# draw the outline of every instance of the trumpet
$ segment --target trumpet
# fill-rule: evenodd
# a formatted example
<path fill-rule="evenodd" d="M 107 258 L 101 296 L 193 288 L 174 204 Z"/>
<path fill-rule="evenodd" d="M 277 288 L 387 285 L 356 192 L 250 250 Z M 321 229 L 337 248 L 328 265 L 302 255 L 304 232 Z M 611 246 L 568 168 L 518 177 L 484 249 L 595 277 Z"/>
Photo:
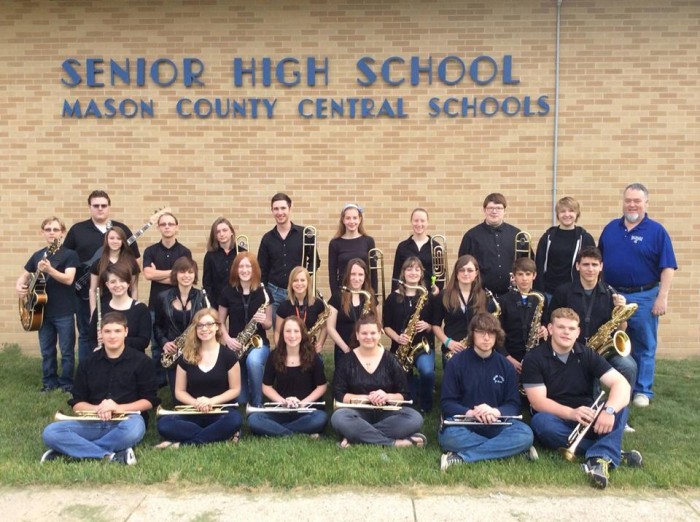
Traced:
<path fill-rule="evenodd" d="M 448 280 L 448 267 L 446 239 L 444 235 L 435 235 L 430 237 L 430 246 L 433 269 L 433 274 L 431 278 L 431 284 L 444 283 Z"/>
<path fill-rule="evenodd" d="M 311 277 L 312 285 L 312 295 L 316 295 L 316 284 L 317 278 L 316 269 L 317 247 L 317 229 L 312 226 L 306 226 L 303 230 L 303 236 L 302 253 L 301 266 L 306 267 Z"/>
<path fill-rule="evenodd" d="M 249 244 L 249 240 L 248 235 L 240 234 L 236 237 L 235 241 L 236 255 L 244 251 L 250 251 Z"/>
<path fill-rule="evenodd" d="M 166 409 L 161 406 L 157 407 L 156 416 L 158 417 L 168 415 L 198 415 L 221 414 L 229 413 L 227 408 L 234 408 L 238 407 L 238 403 L 227 403 L 221 404 L 212 405 L 210 411 L 204 412 L 198 410 L 192 405 L 176 405 L 173 410 Z"/>
<path fill-rule="evenodd" d="M 441 416 L 439 427 L 440 432 L 445 426 L 508 426 L 512 425 L 512 420 L 522 420 L 522 415 L 512 416 L 498 416 L 496 421 L 492 423 L 484 423 L 478 420 L 476 417 L 467 415 L 454 415 L 450 421 L 450 419 L 444 420 Z"/>
<path fill-rule="evenodd" d="M 570 461 L 574 461 L 576 457 L 576 451 L 580 443 L 585 437 L 589 430 L 595 423 L 598 417 L 603 410 L 604 403 L 603 398 L 606 392 L 602 391 L 590 408 L 595 412 L 592 421 L 588 424 L 578 423 L 569 436 L 567 440 L 569 446 L 565 448 L 560 448 L 559 451 L 566 460 Z"/>
<path fill-rule="evenodd" d="M 265 402 L 262 407 L 254 407 L 247 403 L 246 410 L 246 414 L 249 415 L 253 413 L 311 413 L 317 410 L 311 406 L 325 406 L 325 402 L 316 402 L 300 403 L 299 407 L 293 408 L 287 407 L 286 403 L 274 402 Z"/>
<path fill-rule="evenodd" d="M 384 256 L 383 251 L 377 248 L 369 249 L 368 255 L 369 267 L 368 267 L 370 274 L 376 274 L 377 276 L 379 288 L 375 289 L 375 296 L 378 301 L 381 295 L 381 304 L 386 300 L 386 294 L 384 276 Z"/>
<path fill-rule="evenodd" d="M 55 413 L 54 418 L 55 421 L 101 421 L 105 422 L 116 421 L 122 421 L 127 419 L 133 415 L 140 414 L 140 411 L 121 411 L 113 412 L 110 421 L 103 421 L 98 415 L 96 411 L 76 411 L 74 415 L 69 415 L 62 413 L 60 410 Z"/>
<path fill-rule="evenodd" d="M 334 400 L 333 407 L 334 410 L 344 408 L 366 409 L 370 409 L 384 411 L 399 411 L 403 405 L 409 405 L 413 404 L 413 400 L 393 400 L 387 401 L 387 404 L 381 405 L 375 405 L 370 403 L 368 399 L 361 399 L 357 398 L 351 400 L 351 402 L 347 403 Z"/>
<path fill-rule="evenodd" d="M 533 260 L 533 252 L 531 246 L 531 235 L 525 231 L 521 231 L 516 234 L 514 242 L 514 261 L 521 257 L 527 257 Z"/>

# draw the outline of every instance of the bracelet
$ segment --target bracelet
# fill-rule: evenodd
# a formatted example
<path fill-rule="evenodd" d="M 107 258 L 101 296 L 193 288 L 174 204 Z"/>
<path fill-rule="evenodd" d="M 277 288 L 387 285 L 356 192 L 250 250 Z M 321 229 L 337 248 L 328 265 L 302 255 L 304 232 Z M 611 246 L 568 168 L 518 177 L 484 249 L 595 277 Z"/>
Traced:
<path fill-rule="evenodd" d="M 445 341 L 444 340 L 443 345 L 445 348 L 449 348 L 449 345 L 452 340 L 452 338 L 451 337 L 447 337 Z"/>

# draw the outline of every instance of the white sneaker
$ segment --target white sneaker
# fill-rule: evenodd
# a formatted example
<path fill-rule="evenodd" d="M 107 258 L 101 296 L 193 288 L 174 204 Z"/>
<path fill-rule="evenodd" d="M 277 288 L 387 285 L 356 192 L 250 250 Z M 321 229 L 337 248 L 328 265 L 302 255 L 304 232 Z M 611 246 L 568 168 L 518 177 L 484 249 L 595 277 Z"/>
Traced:
<path fill-rule="evenodd" d="M 645 395 L 641 393 L 635 393 L 633 399 L 633 405 L 637 407 L 645 407 L 649 406 L 650 401 L 648 397 Z"/>
<path fill-rule="evenodd" d="M 635 433 L 636 431 L 635 429 L 628 424 L 626 422 L 624 429 L 624 433 Z"/>

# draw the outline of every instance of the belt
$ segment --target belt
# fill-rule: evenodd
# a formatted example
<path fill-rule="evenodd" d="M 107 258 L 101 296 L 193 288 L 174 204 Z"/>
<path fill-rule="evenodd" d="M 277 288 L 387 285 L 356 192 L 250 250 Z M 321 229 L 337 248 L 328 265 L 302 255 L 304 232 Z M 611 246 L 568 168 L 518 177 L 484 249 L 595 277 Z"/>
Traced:
<path fill-rule="evenodd" d="M 657 282 L 653 282 L 648 284 L 640 286 L 628 287 L 616 287 L 617 290 L 623 293 L 632 294 L 642 292 L 655 288 L 660 284 Z"/>

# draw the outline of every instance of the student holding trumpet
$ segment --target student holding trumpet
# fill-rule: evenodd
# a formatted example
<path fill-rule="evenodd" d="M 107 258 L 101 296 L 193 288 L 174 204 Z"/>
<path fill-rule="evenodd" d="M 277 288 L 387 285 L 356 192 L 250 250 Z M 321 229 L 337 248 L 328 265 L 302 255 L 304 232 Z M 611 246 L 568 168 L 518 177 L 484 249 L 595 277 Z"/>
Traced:
<path fill-rule="evenodd" d="M 243 418 L 236 409 L 223 410 L 216 406 L 232 402 L 238 397 L 241 388 L 240 367 L 235 353 L 222 345 L 222 329 L 217 311 L 212 308 L 204 308 L 196 312 L 192 320 L 195 327 L 187 332 L 182 356 L 177 362 L 175 385 L 175 398 L 184 405 L 191 406 L 190 411 L 181 410 L 183 415 L 162 415 L 158 420 L 157 428 L 165 440 L 155 447 L 159 449 L 176 448 L 182 444 L 195 445 L 228 440 L 237 442 Z"/>
<path fill-rule="evenodd" d="M 80 363 L 69 403 L 78 415 L 72 420 L 55 422 L 46 427 L 43 433 L 43 441 L 50 449 L 43 454 L 41 462 L 53 460 L 63 455 L 79 459 L 102 459 L 129 465 L 137 463 L 133 448 L 143 437 L 146 430 L 146 422 L 141 413 L 151 409 L 159 403 L 154 369 L 151 360 L 143 353 L 126 347 L 125 342 L 128 332 L 126 316 L 120 312 L 111 312 L 104 315 L 101 328 L 102 348 Z"/>
<path fill-rule="evenodd" d="M 446 451 L 441 458 L 440 467 L 443 472 L 453 465 L 468 462 L 509 457 L 529 450 L 528 457 L 534 460 L 537 454 L 532 446 L 534 434 L 528 425 L 516 419 L 521 407 L 517 380 L 514 368 L 503 355 L 495 351 L 495 346 L 502 346 L 505 340 L 505 334 L 498 319 L 491 314 L 480 312 L 470 322 L 467 343 L 469 348 L 456 354 L 445 368 L 442 386 L 441 407 L 445 425 L 438 435 L 441 448 Z M 474 421 L 469 423 L 454 419 L 465 417 Z"/>
<path fill-rule="evenodd" d="M 359 318 L 354 329 L 360 346 L 343 357 L 334 377 L 334 393 L 336 409 L 331 418 L 332 427 L 343 437 L 338 447 L 344 449 L 355 443 L 362 443 L 397 447 L 426 446 L 427 438 L 419 431 L 423 424 L 423 417 L 413 409 L 402 405 L 408 393 L 405 373 L 396 358 L 379 344 L 381 325 L 374 315 L 370 314 Z"/>
<path fill-rule="evenodd" d="M 272 436 L 288 436 L 301 433 L 317 438 L 327 423 L 328 417 L 323 408 L 317 409 L 327 389 L 323 363 L 312 344 L 303 321 L 295 315 L 285 317 L 280 326 L 280 338 L 276 348 L 266 361 L 262 390 L 264 395 L 273 403 L 268 403 L 262 408 L 249 408 L 248 423 L 253 434 Z"/>

